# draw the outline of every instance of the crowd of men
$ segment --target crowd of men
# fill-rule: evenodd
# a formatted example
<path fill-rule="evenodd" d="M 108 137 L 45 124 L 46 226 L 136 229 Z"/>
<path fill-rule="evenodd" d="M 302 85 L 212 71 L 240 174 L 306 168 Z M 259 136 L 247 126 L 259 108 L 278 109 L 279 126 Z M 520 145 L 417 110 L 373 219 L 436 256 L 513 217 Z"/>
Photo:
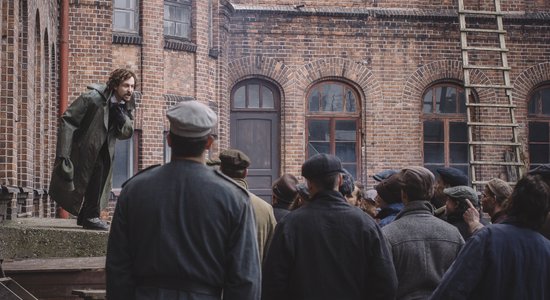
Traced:
<path fill-rule="evenodd" d="M 106 85 L 93 85 L 70 106 L 61 119 L 56 160 L 50 190 L 52 198 L 78 218 L 77 223 L 90 230 L 110 230 L 106 266 L 108 299 L 166 299 L 191 300 L 214 299 L 243 300 L 476 299 L 550 299 L 550 164 L 532 170 L 512 186 L 498 177 L 488 181 L 480 197 L 468 184 L 468 177 L 458 169 L 440 168 L 433 173 L 424 167 L 415 166 L 383 171 L 373 176 L 377 183 L 373 189 L 367 190 L 346 171 L 337 157 L 318 153 L 306 160 L 301 167 L 302 183 L 295 175 L 285 174 L 273 182 L 271 204 L 249 192 L 246 179 L 251 161 L 245 153 L 232 149 L 221 151 L 218 164 L 208 164 L 205 155 L 216 140 L 213 128 L 217 123 L 217 116 L 209 107 L 197 101 L 183 101 L 167 110 L 170 129 L 167 139 L 172 155 L 170 163 L 148 168 L 126 182 L 119 197 L 111 226 L 98 217 L 110 185 L 115 140 L 132 137 L 133 129 L 133 92 L 137 79 L 133 72 L 120 68 L 112 73 Z"/>

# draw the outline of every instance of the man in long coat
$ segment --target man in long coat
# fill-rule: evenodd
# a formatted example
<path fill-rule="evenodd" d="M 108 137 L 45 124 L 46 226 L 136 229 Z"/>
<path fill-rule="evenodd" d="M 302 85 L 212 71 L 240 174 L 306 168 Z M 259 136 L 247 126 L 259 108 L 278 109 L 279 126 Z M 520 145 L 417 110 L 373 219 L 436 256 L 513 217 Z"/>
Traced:
<path fill-rule="evenodd" d="M 285 216 L 276 227 L 273 239 L 264 262 L 262 284 L 262 300 L 330 300 L 339 299 L 354 300 L 377 299 L 394 299 L 396 294 L 397 279 L 391 256 L 384 237 L 379 227 L 372 218 L 356 207 L 349 204 L 338 190 L 342 180 L 342 165 L 337 157 L 325 154 L 319 154 L 312 157 L 302 165 L 302 174 L 306 179 L 311 198 L 307 204 Z"/>
<path fill-rule="evenodd" d="M 219 171 L 205 165 L 205 154 L 214 140 L 210 133 L 217 120 L 215 113 L 205 105 L 195 101 L 184 101 L 168 110 L 167 114 L 170 124 L 168 143 L 172 150 L 171 162 L 161 166 L 153 167 L 141 172 L 125 183 L 117 203 L 109 237 L 106 261 L 107 298 L 140 300 L 153 299 L 178 300 L 209 300 L 220 299 L 229 300 L 258 300 L 260 295 L 260 273 L 259 256 L 253 212 L 247 191 Z"/>
<path fill-rule="evenodd" d="M 72 103 L 60 119 L 56 153 L 56 158 L 49 190 L 50 197 L 64 209 L 70 213 L 78 216 L 77 224 L 82 225 L 85 229 L 108 230 L 108 225 L 99 218 L 101 209 L 106 207 L 111 187 L 112 171 L 116 139 L 128 139 L 133 135 L 132 113 L 134 106 L 133 94 L 137 78 L 132 71 L 124 69 L 118 69 L 112 72 L 106 85 L 102 84 L 93 84 L 88 87 L 89 91 L 83 94 Z"/>

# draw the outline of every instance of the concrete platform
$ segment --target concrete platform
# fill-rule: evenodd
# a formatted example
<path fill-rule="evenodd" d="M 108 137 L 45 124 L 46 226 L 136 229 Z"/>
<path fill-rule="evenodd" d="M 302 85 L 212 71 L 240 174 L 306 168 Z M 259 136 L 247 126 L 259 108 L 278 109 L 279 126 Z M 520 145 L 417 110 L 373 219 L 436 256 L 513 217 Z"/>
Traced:
<path fill-rule="evenodd" d="M 31 258 L 74 257 L 100 257 L 106 255 L 108 232 L 102 231 L 83 230 L 81 227 L 76 225 L 76 219 L 26 218 L 6 221 L 0 223 L 0 257 L 7 261 L 12 260 Z"/>

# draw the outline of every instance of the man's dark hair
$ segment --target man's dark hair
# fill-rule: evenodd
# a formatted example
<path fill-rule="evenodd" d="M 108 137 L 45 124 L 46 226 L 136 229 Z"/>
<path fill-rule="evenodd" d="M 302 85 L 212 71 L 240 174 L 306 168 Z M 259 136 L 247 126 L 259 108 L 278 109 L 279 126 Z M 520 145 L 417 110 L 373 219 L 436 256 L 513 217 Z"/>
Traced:
<path fill-rule="evenodd" d="M 522 226 L 537 230 L 541 228 L 545 221 L 547 215 L 550 210 L 550 187 L 548 186 L 540 175 L 526 175 L 517 182 L 510 199 L 507 204 L 506 209 L 507 214 L 510 218 L 514 219 Z"/>
<path fill-rule="evenodd" d="M 110 75 L 109 80 L 108 78 L 107 85 L 108 89 L 113 90 L 117 87 L 123 82 L 127 80 L 132 77 L 134 78 L 135 82 L 135 88 L 137 85 L 137 78 L 135 74 L 135 73 L 130 70 L 126 69 L 115 69 Z"/>
<path fill-rule="evenodd" d="M 337 185 L 338 183 L 339 173 L 334 173 L 336 174 L 329 175 L 322 177 L 317 178 L 309 179 L 319 190 L 329 191 L 334 189 Z"/>
<path fill-rule="evenodd" d="M 170 136 L 172 144 L 171 145 L 172 156 L 179 157 L 197 157 L 201 155 L 204 151 L 208 140 L 209 135 L 204 136 L 196 138 L 182 137 L 170 132 Z"/>

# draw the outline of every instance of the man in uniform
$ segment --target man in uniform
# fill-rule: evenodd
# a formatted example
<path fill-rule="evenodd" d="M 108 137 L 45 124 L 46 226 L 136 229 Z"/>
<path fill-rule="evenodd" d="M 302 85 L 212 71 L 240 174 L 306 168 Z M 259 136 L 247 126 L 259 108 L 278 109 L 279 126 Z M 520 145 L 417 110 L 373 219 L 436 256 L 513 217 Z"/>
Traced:
<path fill-rule="evenodd" d="M 137 80 L 136 76 L 132 71 L 124 69 L 118 69 L 112 72 L 106 85 L 102 84 L 95 84 L 88 86 L 89 91 L 76 99 L 68 108 L 60 119 L 57 144 L 56 158 L 49 190 L 49 195 L 60 206 L 73 215 L 78 215 L 77 224 L 82 226 L 86 229 L 101 230 L 108 230 L 108 224 L 99 219 L 101 209 L 105 208 L 111 191 L 112 172 L 116 139 L 128 139 L 133 135 L 132 112 L 134 105 L 133 93 Z"/>
<path fill-rule="evenodd" d="M 259 246 L 260 262 L 262 260 L 271 240 L 276 223 L 273 208 L 265 201 L 254 194 L 249 192 L 252 206 L 253 208 L 256 222 L 258 245 Z M 251 162 L 248 156 L 244 153 L 235 149 L 228 149 L 221 152 L 219 156 L 221 162 L 220 167 L 221 172 L 230 177 L 245 189 L 248 189 L 248 185 L 245 179 L 248 173 L 248 168 Z"/>
<path fill-rule="evenodd" d="M 205 165 L 205 154 L 214 141 L 211 130 L 218 120 L 215 113 L 205 105 L 196 101 L 183 101 L 166 111 L 171 126 L 167 141 L 172 150 L 171 163 L 150 168 L 138 174 L 124 184 L 116 208 L 109 237 L 106 262 L 107 292 L 108 299 L 179 299 L 184 300 L 223 299 L 242 300 L 257 300 L 260 295 L 260 266 L 253 211 L 247 191 L 218 171 Z"/>

